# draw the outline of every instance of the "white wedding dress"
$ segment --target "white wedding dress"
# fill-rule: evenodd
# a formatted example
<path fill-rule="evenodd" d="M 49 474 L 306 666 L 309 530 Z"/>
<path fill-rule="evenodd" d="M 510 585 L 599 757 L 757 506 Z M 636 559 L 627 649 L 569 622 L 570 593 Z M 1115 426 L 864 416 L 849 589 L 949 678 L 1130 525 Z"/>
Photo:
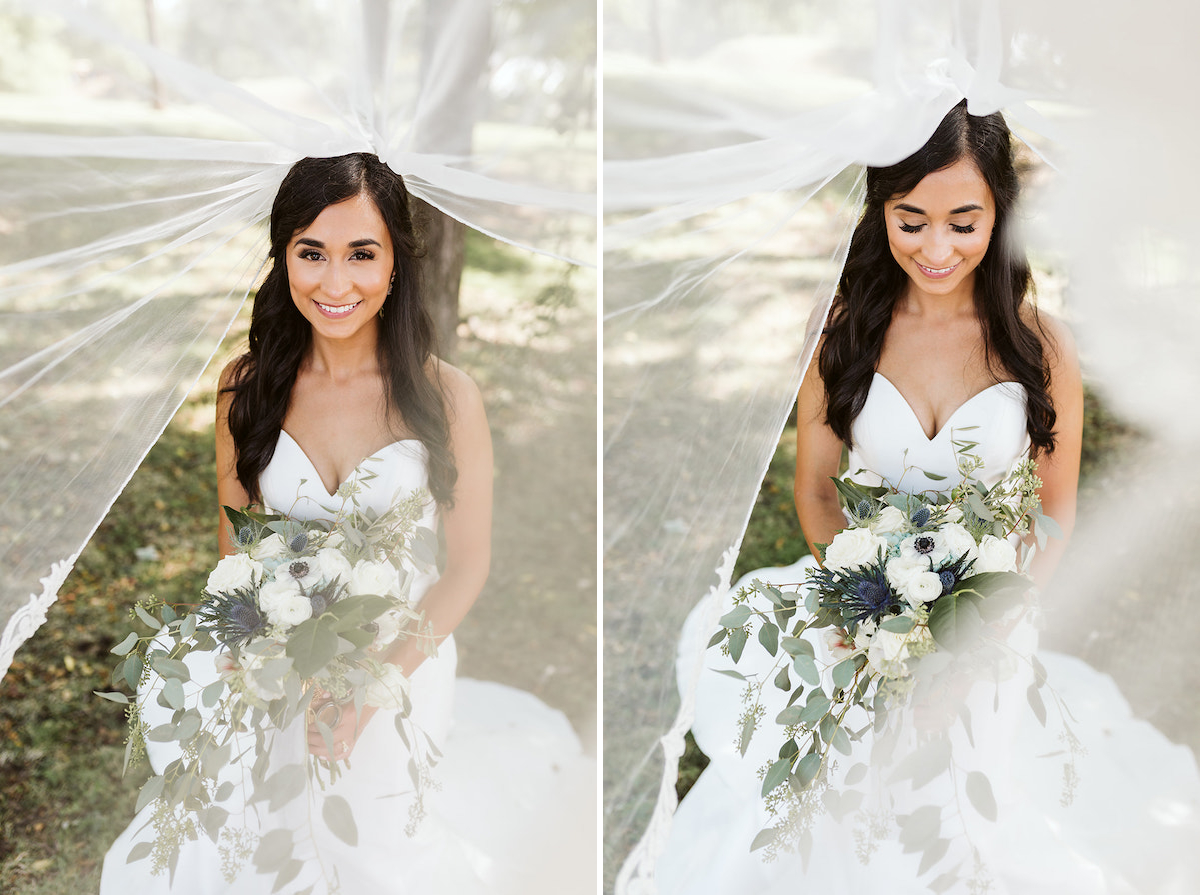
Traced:
<path fill-rule="evenodd" d="M 565 717 L 530 694 L 495 683 L 455 678 L 456 654 L 452 636 L 411 675 L 412 721 L 445 753 L 432 772 L 434 787 L 423 800 L 426 814 L 410 837 L 405 831 L 414 799 L 407 752 L 387 712 L 380 711 L 362 731 L 344 774 L 310 805 L 303 796 L 276 812 L 260 802 L 229 821 L 261 834 L 280 828 L 309 830 L 312 815 L 312 838 L 297 836 L 296 856 L 305 859 L 304 871 L 281 891 L 291 893 L 339 891 L 345 895 L 411 895 L 477 893 L 590 892 L 594 886 L 595 770 Z M 149 859 L 125 863 L 136 843 L 152 838 L 153 803 L 140 812 L 105 855 L 101 894 L 267 895 L 275 877 L 257 873 L 249 860 L 231 883 L 224 876 L 222 851 L 205 835 L 184 844 L 172 885 L 166 872 L 152 877 Z M 259 479 L 266 506 L 302 519 L 330 518 L 343 500 L 329 495 L 307 456 L 287 433 L 281 432 L 276 452 Z M 358 506 L 382 510 L 397 498 L 426 485 L 426 452 L 419 440 L 395 441 L 365 461 L 351 475 L 359 480 Z M 322 801 L 327 793 L 338 793 L 350 802 L 359 838 L 357 846 L 346 845 L 321 824 Z M 271 747 L 271 766 L 302 762 L 307 754 L 305 726 L 299 722 L 276 734 Z M 186 658 L 193 678 L 200 686 L 217 678 L 213 653 L 194 652 Z M 151 763 L 158 773 L 179 754 L 173 744 L 148 743 Z M 438 578 L 435 573 L 418 573 L 412 584 L 411 597 L 418 600 Z M 147 699 L 146 720 L 150 728 L 169 719 L 170 711 Z M 431 506 L 421 524 L 436 527 L 436 508 Z M 235 761 L 226 778 L 237 781 L 244 770 Z M 256 758 L 252 750 L 244 759 L 248 767 Z"/>
<path fill-rule="evenodd" d="M 865 817 L 853 812 L 839 820 L 823 812 L 811 822 L 812 848 L 807 861 L 794 851 L 782 851 L 769 863 L 750 847 L 757 832 L 775 823 L 762 804 L 760 768 L 774 759 L 782 740 L 772 722 L 789 694 L 766 684 L 766 717 L 743 758 L 736 747 L 744 684 L 714 670 L 766 671 L 769 656 L 752 641 L 737 665 L 714 649 L 707 651 L 695 694 L 694 738 L 711 762 L 682 801 L 655 871 L 659 895 L 749 895 L 827 893 L 924 893 L 935 879 L 958 866 L 960 879 L 937 891 L 1002 895 L 1181 895 L 1200 892 L 1200 777 L 1192 751 L 1172 743 L 1148 723 L 1134 718 L 1113 680 L 1078 659 L 1045 651 L 1037 654 L 1073 719 L 1069 724 L 1085 753 L 1075 750 L 1073 799 L 1064 806 L 1064 771 L 1070 751 L 1053 705 L 1044 728 L 1027 705 L 1028 663 L 1017 662 L 1004 683 L 976 682 L 967 697 L 974 740 L 968 740 L 958 721 L 949 734 L 961 770 L 986 772 L 999 806 L 997 822 L 952 808 L 941 835 L 951 840 L 946 859 L 919 875 L 920 853 L 903 853 L 893 825 L 864 861 L 859 859 Z M 931 440 L 899 391 L 878 373 L 855 425 L 848 470 L 865 484 L 878 484 L 880 476 L 913 493 L 938 487 L 922 470 L 957 480 L 953 438 L 970 438 L 986 465 L 979 475 L 989 485 L 999 480 L 1028 449 L 1022 387 L 1000 382 L 969 399 Z M 694 644 L 707 642 L 714 598 L 723 601 L 722 614 L 739 586 L 758 578 L 780 584 L 801 583 L 814 560 L 809 556 L 791 566 L 751 571 L 728 593 L 701 601 L 685 623 L 677 668 L 683 695 L 695 671 Z M 924 804 L 950 802 L 961 779 L 944 772 L 917 792 L 881 785 L 874 795 L 888 794 L 892 815 L 903 815 Z M 1022 621 L 1007 641 L 1022 656 L 1036 651 L 1037 630 Z M 869 762 L 870 733 L 831 774 L 836 788 L 853 762 Z M 819 661 L 830 661 L 826 647 L 815 638 Z M 868 779 L 885 777 L 874 768 Z"/>

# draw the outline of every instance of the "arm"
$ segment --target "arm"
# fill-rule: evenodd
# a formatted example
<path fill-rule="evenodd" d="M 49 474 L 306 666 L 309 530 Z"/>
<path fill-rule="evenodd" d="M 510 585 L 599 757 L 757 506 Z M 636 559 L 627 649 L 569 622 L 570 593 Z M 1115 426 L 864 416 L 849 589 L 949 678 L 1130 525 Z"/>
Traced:
<path fill-rule="evenodd" d="M 1057 415 L 1055 430 L 1056 444 L 1053 454 L 1038 457 L 1038 475 L 1043 481 L 1040 496 L 1044 513 L 1052 518 L 1062 529 L 1063 537 L 1050 539 L 1045 549 L 1035 556 L 1031 569 L 1035 582 L 1043 588 L 1049 583 L 1067 545 L 1074 527 L 1082 439 L 1083 403 L 1082 379 L 1075 345 L 1070 333 L 1061 322 L 1046 318 L 1043 325 L 1048 337 L 1046 347 L 1051 359 L 1051 376 L 1050 393 Z"/>
<path fill-rule="evenodd" d="M 454 495 L 454 506 L 442 513 L 446 552 L 444 572 L 422 599 L 420 605 L 426 623 L 431 627 L 438 644 L 453 632 L 474 604 L 488 576 L 490 566 L 493 460 L 491 438 L 479 389 L 465 373 L 442 363 L 441 372 L 447 396 L 452 449 L 458 474 Z M 414 637 L 396 644 L 386 660 L 399 665 L 409 677 L 426 657 Z"/>
<path fill-rule="evenodd" d="M 794 497 L 798 518 L 813 555 L 820 558 L 816 543 L 829 544 L 835 534 L 847 525 L 831 478 L 837 475 L 843 447 L 842 442 L 825 423 L 825 387 L 818 368 L 819 345 L 800 387 L 797 405 L 797 443 Z"/>
<path fill-rule="evenodd" d="M 446 394 L 450 424 L 451 445 L 458 473 L 454 506 L 441 514 L 446 545 L 445 568 L 440 578 L 423 597 L 420 604 L 425 623 L 432 628 L 435 641 L 440 643 L 454 631 L 476 600 L 487 578 L 490 564 L 493 462 L 490 434 L 479 389 L 465 373 L 441 363 L 441 374 Z M 368 706 L 358 716 L 350 706 L 332 732 L 337 755 L 329 755 L 324 739 L 314 725 L 310 725 L 308 735 L 310 754 L 323 759 L 345 759 L 351 754 L 358 735 L 378 710 Z M 415 637 L 397 642 L 383 658 L 398 666 L 410 677 L 427 656 Z"/>
<path fill-rule="evenodd" d="M 233 380 L 234 373 L 238 362 L 234 361 L 225 367 L 219 379 L 215 429 L 218 505 L 219 521 L 218 540 L 219 554 L 222 558 L 234 552 L 231 527 L 223 509 L 224 505 L 240 509 L 250 504 L 249 494 L 238 479 L 236 472 L 236 449 L 228 424 L 228 414 L 232 396 L 223 391 Z"/>

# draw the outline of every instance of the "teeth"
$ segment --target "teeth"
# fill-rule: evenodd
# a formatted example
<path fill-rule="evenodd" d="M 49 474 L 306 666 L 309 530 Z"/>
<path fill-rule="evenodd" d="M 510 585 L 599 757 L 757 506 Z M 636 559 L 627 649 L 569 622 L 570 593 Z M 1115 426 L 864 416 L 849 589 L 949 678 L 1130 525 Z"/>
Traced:
<path fill-rule="evenodd" d="M 330 306 L 317 302 L 318 306 L 327 313 L 335 315 L 346 315 L 359 305 L 359 301 L 353 304 L 341 306 Z"/>
<path fill-rule="evenodd" d="M 920 265 L 923 269 L 932 274 L 941 274 L 946 273 L 954 269 L 955 265 L 947 268 L 939 269 L 935 269 L 927 267 Z"/>

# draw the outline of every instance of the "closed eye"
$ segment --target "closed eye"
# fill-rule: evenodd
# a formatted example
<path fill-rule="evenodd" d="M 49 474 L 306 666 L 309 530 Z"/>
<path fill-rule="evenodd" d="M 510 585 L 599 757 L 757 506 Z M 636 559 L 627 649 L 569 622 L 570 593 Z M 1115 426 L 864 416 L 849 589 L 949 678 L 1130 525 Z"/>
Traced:
<path fill-rule="evenodd" d="M 961 234 L 969 234 L 975 232 L 975 228 L 974 224 L 962 226 L 953 224 L 950 224 L 950 227 L 953 232 Z"/>

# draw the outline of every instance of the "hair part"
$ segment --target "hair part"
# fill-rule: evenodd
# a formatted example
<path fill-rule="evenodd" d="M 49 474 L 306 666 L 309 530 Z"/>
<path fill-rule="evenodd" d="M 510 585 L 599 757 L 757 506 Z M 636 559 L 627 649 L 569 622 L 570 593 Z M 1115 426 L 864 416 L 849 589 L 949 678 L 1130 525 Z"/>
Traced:
<path fill-rule="evenodd" d="M 414 230 L 404 179 L 371 153 L 355 153 L 338 157 L 301 159 L 288 171 L 275 198 L 270 215 L 270 268 L 254 299 L 247 352 L 235 361 L 226 391 L 232 393 L 228 419 L 236 450 L 236 475 L 254 502 L 262 502 L 258 480 L 273 456 L 299 369 L 312 345 L 312 327 L 293 303 L 286 262 L 288 246 L 295 234 L 309 227 L 326 207 L 366 195 L 378 209 L 393 243 L 394 277 L 378 327 L 377 358 L 382 379 L 388 425 L 398 436 L 402 426 L 424 444 L 429 456 L 429 489 L 439 505 L 452 506 L 457 472 L 451 450 L 446 401 L 435 360 L 436 336 L 432 320 L 424 305 L 419 266 L 422 248 Z"/>
<path fill-rule="evenodd" d="M 970 116 L 965 99 L 949 111 L 923 148 L 895 165 L 867 170 L 866 205 L 853 236 L 825 329 L 818 363 L 826 394 L 826 424 L 848 445 L 852 445 L 852 423 L 864 406 L 896 306 L 905 291 L 909 278 L 890 253 L 884 210 L 885 202 L 913 191 L 925 176 L 967 159 L 979 170 L 993 196 L 995 219 L 990 245 L 975 272 L 974 307 L 981 325 L 985 364 L 997 379 L 1010 378 L 1025 388 L 1027 428 L 1034 454 L 1054 451 L 1056 413 L 1050 395 L 1050 364 L 1045 351 L 1045 335 L 1029 297 L 1033 291 L 1032 272 L 1014 220 L 1020 187 L 1010 132 L 1001 114 Z"/>

